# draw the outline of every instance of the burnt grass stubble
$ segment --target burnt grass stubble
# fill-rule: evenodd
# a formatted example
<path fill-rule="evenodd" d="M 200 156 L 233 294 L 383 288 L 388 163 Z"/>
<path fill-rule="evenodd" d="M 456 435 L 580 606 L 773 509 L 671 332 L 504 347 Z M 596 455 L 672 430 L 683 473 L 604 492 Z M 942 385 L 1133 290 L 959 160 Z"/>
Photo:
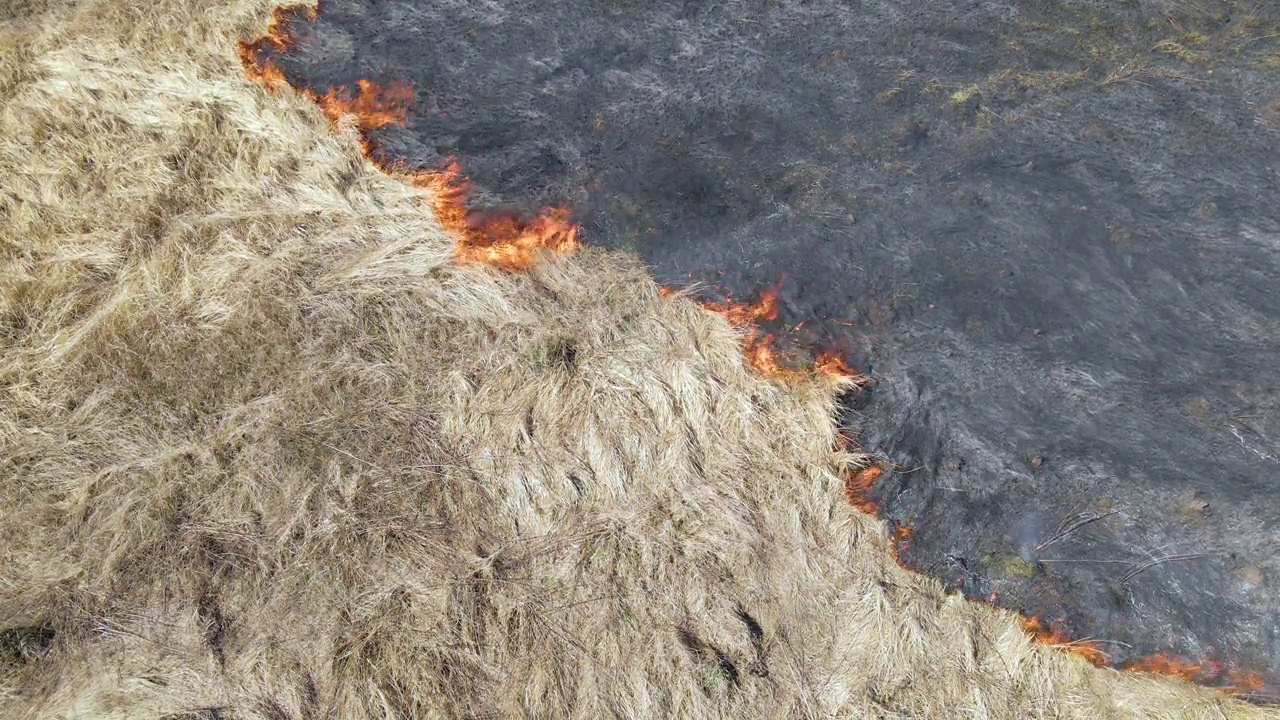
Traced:
<path fill-rule="evenodd" d="M 1035 616 L 1074 638 L 1091 639 L 1118 665 L 1155 653 L 1221 660 L 1264 673 L 1263 701 L 1280 689 L 1280 333 L 1280 201 L 1276 157 L 1280 111 L 1280 10 L 1241 3 L 833 2 L 385 2 L 326 3 L 317 20 L 293 27 L 299 43 L 277 61 L 297 81 L 321 89 L 365 79 L 411 82 L 417 95 L 407 125 L 376 132 L 380 152 L 416 167 L 434 167 L 455 156 L 476 185 L 473 204 L 531 211 L 548 204 L 571 205 L 589 243 L 639 252 L 666 285 L 699 283 L 743 301 L 785 276 L 778 329 L 793 350 L 835 344 L 874 379 L 872 388 L 847 399 L 844 421 L 859 445 L 891 467 L 873 493 L 883 516 L 914 530 L 899 552 L 904 563 L 977 597 Z M 1232 678 L 1209 673 L 1199 681 L 1226 685 Z"/>

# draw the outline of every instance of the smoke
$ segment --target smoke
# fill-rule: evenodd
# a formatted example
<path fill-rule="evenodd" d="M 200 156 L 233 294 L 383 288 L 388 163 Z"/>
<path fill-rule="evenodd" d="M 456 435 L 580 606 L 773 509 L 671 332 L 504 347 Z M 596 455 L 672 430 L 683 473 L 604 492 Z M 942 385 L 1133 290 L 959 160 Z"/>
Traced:
<path fill-rule="evenodd" d="M 1036 547 L 1041 541 L 1043 525 L 1041 516 L 1039 512 L 1033 511 L 1021 516 L 1015 528 L 1014 538 L 1017 542 L 1021 559 L 1030 562 L 1036 561 Z"/>

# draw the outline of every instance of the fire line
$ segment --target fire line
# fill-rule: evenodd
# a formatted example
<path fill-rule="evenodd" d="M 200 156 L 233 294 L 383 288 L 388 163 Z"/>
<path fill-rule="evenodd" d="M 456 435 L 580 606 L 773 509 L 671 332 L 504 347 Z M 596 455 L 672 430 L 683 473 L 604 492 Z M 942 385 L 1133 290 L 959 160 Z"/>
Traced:
<path fill-rule="evenodd" d="M 410 84 L 396 81 L 385 86 L 366 79 L 357 80 L 355 90 L 345 86 L 327 88 L 323 93 L 292 83 L 270 55 L 286 52 L 298 42 L 289 25 L 299 20 L 315 21 L 322 5 L 290 5 L 275 7 L 265 36 L 255 41 L 240 40 L 238 51 L 247 77 L 270 88 L 287 86 L 311 99 L 334 125 L 345 117 L 355 117 L 362 152 L 380 171 L 430 191 L 430 207 L 443 226 L 456 236 L 455 258 L 458 262 L 487 264 L 510 272 L 529 268 L 545 254 L 569 254 L 579 248 L 578 229 L 566 208 L 546 207 L 530 220 L 511 212 L 481 213 L 466 206 L 471 186 L 457 159 L 449 159 L 442 170 L 407 169 L 400 163 L 379 158 L 372 131 L 406 123 L 415 94 Z M 762 333 L 758 323 L 777 319 L 778 286 L 767 287 L 756 303 L 698 302 L 705 310 L 722 315 L 733 326 L 746 328 L 743 347 L 747 362 L 764 376 L 785 380 L 809 376 L 803 371 L 784 367 L 778 357 L 773 333 Z M 1171 655 L 1157 654 L 1132 660 L 1117 666 L 1120 670 L 1172 676 L 1194 683 L 1219 683 L 1215 688 L 1228 693 L 1246 694 L 1259 691 L 1266 685 L 1259 673 L 1246 672 L 1216 660 L 1193 661 Z M 1020 616 L 1022 629 L 1035 640 L 1077 655 L 1100 667 L 1115 667 L 1095 643 L 1071 640 L 1063 632 L 1048 628 L 1036 617 Z M 847 473 L 844 487 L 847 501 L 857 510 L 876 516 L 878 509 L 871 493 L 885 471 L 875 465 Z M 836 351 L 825 351 L 813 358 L 812 373 L 832 379 L 862 383 L 865 379 L 853 371 Z M 899 524 L 893 532 L 894 556 L 901 565 L 900 553 L 912 530 Z M 663 295 L 674 295 L 674 289 L 662 288 Z"/>

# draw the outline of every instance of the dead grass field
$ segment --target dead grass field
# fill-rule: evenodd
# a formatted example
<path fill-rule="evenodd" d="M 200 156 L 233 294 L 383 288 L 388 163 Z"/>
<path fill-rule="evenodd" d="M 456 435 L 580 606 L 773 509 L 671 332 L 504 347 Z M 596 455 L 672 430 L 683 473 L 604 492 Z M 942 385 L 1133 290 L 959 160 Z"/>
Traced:
<path fill-rule="evenodd" d="M 349 128 L 334 131 L 311 102 L 290 92 L 269 93 L 243 76 L 235 42 L 266 30 L 269 0 L 90 0 L 11 5 L 0 42 L 0 657 L 0 717 L 15 718 L 691 717 L 1262 718 L 1277 712 L 1169 680 L 1096 669 L 1079 658 L 1028 641 L 1014 617 L 952 595 L 895 565 L 881 525 L 844 502 L 841 475 L 855 457 L 834 450 L 832 381 L 782 386 L 752 374 L 726 321 L 659 290 L 633 258 L 587 250 L 515 274 L 453 262 L 453 242 L 423 204 L 423 192 L 379 173 L 362 158 Z"/>

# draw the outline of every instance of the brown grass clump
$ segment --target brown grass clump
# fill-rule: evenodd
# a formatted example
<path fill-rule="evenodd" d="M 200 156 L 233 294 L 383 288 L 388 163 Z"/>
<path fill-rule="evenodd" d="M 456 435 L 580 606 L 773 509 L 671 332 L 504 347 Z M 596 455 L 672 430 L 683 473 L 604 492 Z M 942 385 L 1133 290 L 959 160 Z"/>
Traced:
<path fill-rule="evenodd" d="M 1082 660 L 1030 642 L 1013 617 L 960 599 L 894 565 L 882 526 L 846 505 L 840 473 L 855 458 L 832 450 L 832 382 L 780 386 L 749 372 L 731 327 L 680 297 L 664 298 L 632 258 L 586 250 L 515 275 L 453 261 L 453 241 L 425 207 L 424 192 L 377 173 L 362 157 L 350 132 L 335 133 L 312 102 L 286 91 L 271 94 L 243 77 L 235 41 L 263 33 L 271 8 L 267 0 L 88 0 L 32 3 L 13 12 L 0 38 L 0 541 L 0 716 L 7 718 L 813 717 L 1262 717 L 1265 710 L 1169 680 L 1096 670 Z"/>

